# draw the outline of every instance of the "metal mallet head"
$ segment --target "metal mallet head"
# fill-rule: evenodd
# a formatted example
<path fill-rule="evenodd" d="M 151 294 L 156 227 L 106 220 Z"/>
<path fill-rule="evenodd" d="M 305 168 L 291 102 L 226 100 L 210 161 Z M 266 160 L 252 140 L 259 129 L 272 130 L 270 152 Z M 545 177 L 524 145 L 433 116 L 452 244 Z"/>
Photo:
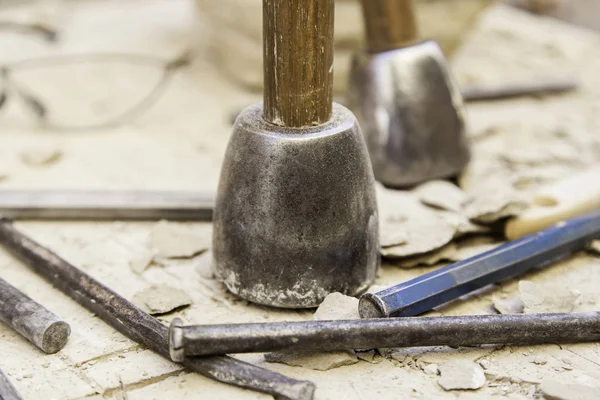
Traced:
<path fill-rule="evenodd" d="M 334 0 L 264 0 L 264 66 L 265 82 L 264 105 L 249 106 L 237 119 L 222 168 L 214 215 L 214 264 L 217 274 L 231 292 L 254 303 L 285 308 L 314 308 L 331 292 L 341 292 L 350 295 L 360 294 L 373 282 L 379 262 L 378 249 L 378 219 L 373 175 L 367 148 L 355 117 L 349 110 L 332 102 L 333 23 L 334 13 Z"/>
<path fill-rule="evenodd" d="M 347 104 L 359 120 L 367 142 L 376 179 L 389 187 L 405 187 L 415 185 L 429 180 L 454 176 L 464 168 L 471 157 L 465 132 L 465 120 L 462 97 L 450 74 L 446 59 L 438 45 L 431 41 L 417 41 L 417 31 L 412 0 L 362 0 L 367 36 L 367 50 L 355 55 L 353 59 L 347 96 Z"/>

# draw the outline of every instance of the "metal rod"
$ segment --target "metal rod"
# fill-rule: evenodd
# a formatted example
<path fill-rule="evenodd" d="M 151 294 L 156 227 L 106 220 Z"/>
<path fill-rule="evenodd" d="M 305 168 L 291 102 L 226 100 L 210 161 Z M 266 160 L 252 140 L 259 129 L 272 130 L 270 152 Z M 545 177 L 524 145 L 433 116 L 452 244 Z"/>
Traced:
<path fill-rule="evenodd" d="M 166 358 L 169 358 L 169 333 L 167 327 L 110 289 L 72 265 L 48 249 L 43 247 L 16 229 L 9 220 L 3 219 L 0 223 L 0 243 L 13 254 L 64 293 L 130 339 L 145 346 Z M 182 364 L 186 367 L 205 376 L 218 381 L 256 391 L 267 393 L 287 399 L 309 400 L 313 398 L 315 387 L 313 382 L 296 380 L 229 357 L 205 357 L 185 360 Z"/>
<path fill-rule="evenodd" d="M 361 0 L 365 26 L 367 47 L 369 52 L 376 53 L 393 50 L 405 47 L 414 43 L 418 36 L 418 31 L 414 8 L 413 0 Z"/>
<path fill-rule="evenodd" d="M 515 82 L 503 84 L 475 85 L 467 87 L 463 87 L 461 91 L 465 101 L 470 102 L 504 99 L 526 96 L 531 96 L 561 93 L 571 91 L 577 89 L 578 83 L 572 79 L 557 79 L 535 82 Z"/>
<path fill-rule="evenodd" d="M 0 192 L 0 213 L 3 217 L 17 219 L 68 220 L 158 220 L 162 219 L 175 220 L 211 221 L 214 204 L 214 194 L 206 192 L 163 191 L 88 191 L 66 190 L 5 190 Z"/>
<path fill-rule="evenodd" d="M 2 370 L 0 370 L 0 400 L 23 400 L 19 393 Z"/>
<path fill-rule="evenodd" d="M 297 128 L 320 125 L 330 120 L 332 113 L 333 83 L 333 54 L 334 0 L 263 0 L 264 82 L 264 118 L 275 125 Z"/>
<path fill-rule="evenodd" d="M 268 323 L 182 326 L 180 318 L 172 322 L 170 334 L 171 356 L 173 360 L 180 361 L 189 356 L 281 351 L 309 352 L 360 349 L 429 346 L 469 346 L 487 344 L 533 345 L 551 343 L 570 343 L 600 341 L 600 312 L 572 314 L 528 314 L 406 318 Z"/>
<path fill-rule="evenodd" d="M 573 253 L 584 248 L 591 240 L 600 239 L 600 211 L 559 223 L 550 228 L 509 243 L 458 263 L 453 264 L 374 294 L 366 294 L 361 297 L 359 304 L 360 315 L 364 318 L 405 317 L 419 315 L 435 307 L 490 284 L 520 275 L 534 268 L 541 268 L 568 256 Z"/>
<path fill-rule="evenodd" d="M 60 319 L 59 317 L 14 287 L 4 280 L 0 278 L 0 320 L 7 324 L 45 353 L 52 354 L 61 350 L 66 344 L 71 331 L 69 324 Z"/>

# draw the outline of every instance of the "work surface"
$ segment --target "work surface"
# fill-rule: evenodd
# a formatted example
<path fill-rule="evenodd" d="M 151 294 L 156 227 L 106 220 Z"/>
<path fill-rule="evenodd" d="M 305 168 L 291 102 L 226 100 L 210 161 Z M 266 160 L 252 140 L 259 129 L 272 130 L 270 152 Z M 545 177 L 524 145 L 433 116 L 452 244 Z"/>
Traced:
<path fill-rule="evenodd" d="M 468 106 L 475 158 L 460 183 L 470 195 L 494 213 L 508 215 L 521 211 L 518 198 L 544 183 L 559 179 L 587 166 L 600 163 L 600 37 L 593 33 L 499 7 L 488 10 L 454 59 L 455 72 L 460 83 L 528 80 L 546 76 L 574 76 L 583 84 L 578 92 L 542 100 L 530 98 Z M 27 113 L 19 112 L 17 103 L 0 116 L 0 189 L 15 188 L 131 189 L 214 189 L 230 128 L 230 113 L 259 99 L 256 95 L 245 93 L 227 82 L 212 65 L 210 52 L 200 51 L 193 66 L 178 72 L 158 102 L 140 118 L 114 129 L 80 133 L 55 133 L 31 128 Z M 511 399 L 531 399 L 543 391 L 568 400 L 600 392 L 600 343 L 557 346 L 411 349 L 381 350 L 384 356 L 369 354 L 343 356 L 339 367 L 323 371 L 312 369 L 335 366 L 326 357 L 311 368 L 266 362 L 263 355 L 245 355 L 238 358 L 293 377 L 316 382 L 316 399 L 475 399 L 499 394 Z M 0 276 L 70 322 L 73 333 L 67 346 L 57 355 L 45 355 L 4 325 L 0 325 L 0 366 L 26 399 L 256 399 L 268 396 L 220 384 L 186 371 L 125 338 L 3 252 L 0 252 Z M 166 324 L 177 315 L 191 323 L 248 322 L 312 319 L 312 311 L 279 311 L 251 305 L 226 293 L 210 272 L 210 251 L 190 256 L 209 248 L 210 224 L 177 225 L 148 223 L 55 223 L 18 223 L 25 232 L 127 298 L 156 309 L 169 305 L 151 303 L 162 295 L 153 285 L 167 285 L 184 291 L 192 305 L 159 317 Z M 0 32 L 0 61 L 8 62 L 59 53 L 122 52 L 174 57 L 191 46 L 202 50 L 203 35 L 192 36 L 196 29 L 192 4 L 182 0 L 144 1 L 130 0 L 31 4 L 0 12 L 0 19 L 45 21 L 59 28 L 60 40 L 53 46 L 30 37 Z M 434 315 L 486 314 L 515 298 L 555 311 L 596 311 L 600 302 L 600 258 L 589 252 L 521 278 L 534 283 L 511 281 L 475 294 L 436 311 Z M 441 266 L 406 268 L 407 264 L 430 263 L 455 256 L 439 256 L 439 249 L 464 255 L 496 244 L 486 238 L 446 245 L 454 235 L 430 244 L 441 219 L 429 218 L 420 218 L 422 238 L 404 237 L 395 244 L 407 242 L 411 247 L 395 247 L 396 254 L 413 254 L 436 249 L 421 261 L 385 263 L 377 281 L 378 287 L 392 285 Z M 485 384 L 477 391 L 445 391 L 436 370 L 458 360 L 485 371 Z M 75 89 L 101 87 L 105 84 L 100 74 L 97 81 L 82 82 L 67 74 L 58 75 L 51 85 L 62 94 L 57 101 L 67 108 L 78 103 Z M 402 203 L 413 194 L 404 193 L 396 206 L 390 193 L 382 205 L 382 214 L 404 213 Z M 130 74 L 123 87 L 147 85 L 143 74 Z M 483 221 L 491 214 L 471 209 L 469 215 Z M 141 291 L 151 288 L 147 299 Z M 387 232 L 393 250 L 393 234 Z"/>

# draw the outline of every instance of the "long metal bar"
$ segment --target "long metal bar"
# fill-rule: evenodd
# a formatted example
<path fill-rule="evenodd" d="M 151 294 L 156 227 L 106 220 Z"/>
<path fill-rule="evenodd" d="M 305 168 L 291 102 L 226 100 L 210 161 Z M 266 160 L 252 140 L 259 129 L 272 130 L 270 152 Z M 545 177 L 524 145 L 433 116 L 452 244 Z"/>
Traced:
<path fill-rule="evenodd" d="M 211 192 L 177 191 L 90 191 L 68 190 L 2 190 L 0 194 L 0 215 L 7 218 L 18 219 L 63 220 L 158 220 L 163 219 L 174 220 L 211 221 L 214 204 L 214 196 Z"/>
<path fill-rule="evenodd" d="M 600 210 L 590 214 L 559 223 L 549 228 L 468 259 L 437 270 L 374 294 L 366 294 L 361 297 L 359 305 L 360 316 L 364 318 L 403 317 L 419 315 L 435 307 L 490 284 L 520 275 L 535 267 L 542 268 L 584 248 L 591 240 L 600 239 Z"/>
<path fill-rule="evenodd" d="M 4 280 L 0 278 L 0 320 L 12 327 L 13 329 L 43 351 L 50 354 L 55 353 L 62 349 L 66 344 L 71 331 L 69 324 L 62 320 L 56 315 L 14 287 Z"/>
<path fill-rule="evenodd" d="M 0 400 L 23 400 L 19 393 L 2 370 L 0 370 Z"/>
<path fill-rule="evenodd" d="M 169 359 L 169 333 L 167 327 L 107 287 L 17 230 L 9 220 L 3 219 L 0 222 L 0 244 L 63 292 L 124 335 Z M 185 360 L 182 364 L 190 369 L 214 380 L 287 399 L 309 400 L 313 398 L 315 387 L 312 382 L 296 380 L 229 357 L 205 357 Z"/>
<path fill-rule="evenodd" d="M 572 314 L 540 314 L 494 315 L 376 319 L 241 324 L 181 326 L 181 320 L 175 320 L 171 326 L 171 358 L 179 361 L 188 356 L 213 355 L 256 352 L 293 351 L 305 352 L 356 349 L 386 348 L 445 345 L 450 346 L 465 346 L 494 344 L 532 345 L 550 343 L 570 343 L 600 341 L 600 312 Z"/>
<path fill-rule="evenodd" d="M 510 82 L 502 84 L 486 84 L 467 86 L 461 89 L 464 101 L 470 102 L 505 99 L 526 96 L 537 96 L 562 93 L 574 90 L 578 87 L 578 83 L 572 79 L 555 79 L 551 80 L 526 82 Z"/>

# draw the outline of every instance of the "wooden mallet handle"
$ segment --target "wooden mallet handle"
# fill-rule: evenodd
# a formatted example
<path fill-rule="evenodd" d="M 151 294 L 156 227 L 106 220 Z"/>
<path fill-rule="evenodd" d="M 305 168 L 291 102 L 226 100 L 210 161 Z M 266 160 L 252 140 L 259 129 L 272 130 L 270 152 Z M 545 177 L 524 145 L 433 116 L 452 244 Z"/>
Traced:
<path fill-rule="evenodd" d="M 369 52 L 374 53 L 389 51 L 408 46 L 414 42 L 418 36 L 417 24 L 412 0 L 361 0 L 364 19 L 365 21 L 367 47 Z"/>
<path fill-rule="evenodd" d="M 274 124 L 287 127 L 299 128 L 323 124 L 331 119 L 332 112 L 334 6 L 334 0 L 263 0 L 264 81 L 264 118 Z"/>

